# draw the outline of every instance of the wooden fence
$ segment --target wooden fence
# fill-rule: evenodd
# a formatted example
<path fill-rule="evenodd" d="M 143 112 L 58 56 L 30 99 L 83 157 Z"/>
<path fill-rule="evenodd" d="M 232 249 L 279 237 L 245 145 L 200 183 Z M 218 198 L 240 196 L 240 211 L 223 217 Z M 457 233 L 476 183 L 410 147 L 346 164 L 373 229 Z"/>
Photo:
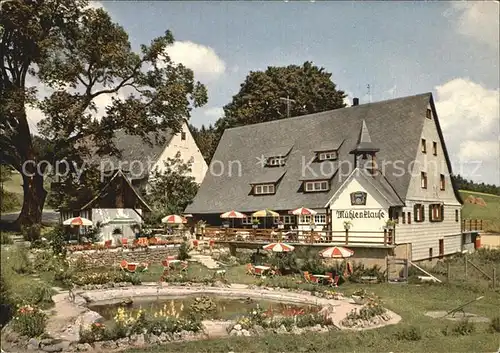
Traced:
<path fill-rule="evenodd" d="M 289 243 L 328 244 L 357 245 L 368 245 L 389 246 L 395 244 L 395 231 L 392 229 L 381 231 L 354 231 L 350 230 L 338 231 L 310 231 L 296 230 L 292 231 L 286 230 L 256 229 L 251 229 L 229 228 L 224 229 L 212 227 L 206 227 L 203 232 L 202 236 L 206 238 L 211 238 L 221 242 L 262 242 L 285 241 Z"/>

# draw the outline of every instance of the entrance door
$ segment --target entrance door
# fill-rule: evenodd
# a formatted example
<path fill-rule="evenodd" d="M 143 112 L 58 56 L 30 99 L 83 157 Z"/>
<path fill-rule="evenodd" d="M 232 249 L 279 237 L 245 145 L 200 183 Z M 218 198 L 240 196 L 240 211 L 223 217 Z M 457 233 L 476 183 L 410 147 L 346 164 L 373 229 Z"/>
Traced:
<path fill-rule="evenodd" d="M 439 242 L 439 258 L 443 258 L 444 254 L 444 239 L 440 239 Z"/>

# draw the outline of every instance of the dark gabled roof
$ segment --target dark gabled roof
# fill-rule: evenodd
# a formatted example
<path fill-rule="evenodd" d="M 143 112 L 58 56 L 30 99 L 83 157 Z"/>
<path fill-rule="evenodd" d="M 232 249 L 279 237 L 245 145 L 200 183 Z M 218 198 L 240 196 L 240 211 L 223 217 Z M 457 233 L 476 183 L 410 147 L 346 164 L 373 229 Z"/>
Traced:
<path fill-rule="evenodd" d="M 119 177 L 123 178 L 126 182 L 135 195 L 139 203 L 144 210 L 151 212 L 152 210 L 150 207 L 140 195 L 137 189 L 132 185 L 130 181 L 121 170 L 117 170 L 110 179 L 108 183 L 103 187 L 95 197 L 81 208 L 82 211 L 92 206 L 101 197 L 106 193 L 108 189 L 115 179 Z"/>
<path fill-rule="evenodd" d="M 267 183 L 275 183 L 279 181 L 287 171 L 280 167 L 265 167 L 263 172 L 255 177 L 250 183 L 251 185 Z"/>
<path fill-rule="evenodd" d="M 341 141 L 323 141 L 319 142 L 317 147 L 314 148 L 314 152 L 323 152 L 334 151 L 339 149 L 343 142 L 343 140 Z"/>
<path fill-rule="evenodd" d="M 134 179 L 138 179 L 143 178 L 148 175 L 150 171 L 174 135 L 169 129 L 163 133 L 164 141 L 157 141 L 155 132 L 147 135 L 150 140 L 151 144 L 145 142 L 142 136 L 128 134 L 123 130 L 116 130 L 113 141 L 116 147 L 121 153 L 121 158 L 115 156 L 111 157 L 101 157 L 96 162 L 102 162 L 105 171 L 121 169 L 126 172 L 129 172 Z"/>
<path fill-rule="evenodd" d="M 288 155 L 293 146 L 292 144 L 288 144 L 290 145 L 278 146 L 280 147 L 275 147 L 263 154 L 263 155 L 265 158 L 276 157 L 284 157 Z"/>
<path fill-rule="evenodd" d="M 413 96 L 366 104 L 303 116 L 239 127 L 225 130 L 212 160 L 222 164 L 226 169 L 222 175 L 211 173 L 207 174 L 192 204 L 187 207 L 186 213 L 220 213 L 233 209 L 243 212 L 248 212 L 268 208 L 278 211 L 292 209 L 297 207 L 324 208 L 334 193 L 352 172 L 354 156 L 350 153 L 358 144 L 364 120 L 372 142 L 380 150 L 377 154 L 378 165 L 383 167 L 385 178 L 378 181 L 386 192 L 394 196 L 390 191 L 394 192 L 400 200 L 405 200 L 411 177 L 411 167 L 418 152 L 427 107 L 432 100 L 431 92 Z M 293 148 L 287 158 L 286 165 L 286 172 L 273 195 L 255 197 L 248 194 L 248 185 L 260 176 L 262 170 L 256 163 L 259 157 L 288 143 L 293 144 Z M 337 168 L 326 168 L 325 176 L 331 177 L 331 188 L 330 192 L 302 193 L 301 188 L 302 181 L 309 174 L 313 174 L 304 165 L 313 166 L 313 171 L 320 166 L 318 162 L 311 162 L 319 145 L 331 142 L 344 141 L 338 152 Z M 234 169 L 234 161 L 238 161 L 241 167 L 238 174 Z M 445 146 L 439 126 L 437 125 L 443 147 Z M 448 155 L 445 148 L 445 156 L 451 172 Z M 401 175 L 401 166 L 405 167 L 405 173 Z"/>

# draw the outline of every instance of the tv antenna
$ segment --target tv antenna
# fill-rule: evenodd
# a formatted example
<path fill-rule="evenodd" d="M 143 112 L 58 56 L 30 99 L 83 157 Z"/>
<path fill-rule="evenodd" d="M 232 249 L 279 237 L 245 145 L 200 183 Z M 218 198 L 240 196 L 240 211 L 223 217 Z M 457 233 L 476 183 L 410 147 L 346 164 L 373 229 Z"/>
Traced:
<path fill-rule="evenodd" d="M 286 102 L 287 108 L 287 118 L 291 117 L 290 116 L 290 104 L 292 103 L 296 103 L 296 101 L 292 99 L 291 100 L 287 94 L 287 96 L 286 98 L 282 97 L 280 97 L 280 100 Z"/>

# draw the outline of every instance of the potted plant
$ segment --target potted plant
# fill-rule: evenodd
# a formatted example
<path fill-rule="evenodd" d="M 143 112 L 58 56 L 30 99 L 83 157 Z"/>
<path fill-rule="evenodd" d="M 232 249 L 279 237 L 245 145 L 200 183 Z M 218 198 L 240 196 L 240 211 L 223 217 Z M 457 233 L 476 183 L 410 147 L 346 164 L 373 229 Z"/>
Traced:
<path fill-rule="evenodd" d="M 343 222 L 344 228 L 345 230 L 349 230 L 352 226 L 352 222 L 348 220 Z"/>
<path fill-rule="evenodd" d="M 394 228 L 396 224 L 397 223 L 393 220 L 391 219 L 388 219 L 385 224 L 383 229 L 390 230 L 394 229 Z"/>
<path fill-rule="evenodd" d="M 253 219 L 252 222 L 252 228 L 257 229 L 260 223 L 260 220 L 258 219 Z"/>

